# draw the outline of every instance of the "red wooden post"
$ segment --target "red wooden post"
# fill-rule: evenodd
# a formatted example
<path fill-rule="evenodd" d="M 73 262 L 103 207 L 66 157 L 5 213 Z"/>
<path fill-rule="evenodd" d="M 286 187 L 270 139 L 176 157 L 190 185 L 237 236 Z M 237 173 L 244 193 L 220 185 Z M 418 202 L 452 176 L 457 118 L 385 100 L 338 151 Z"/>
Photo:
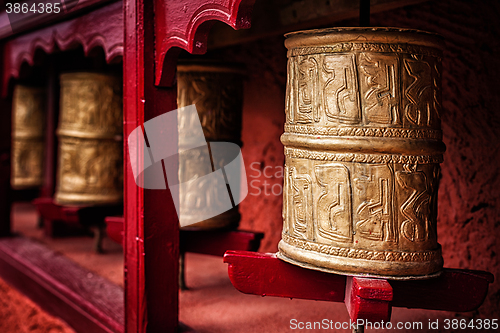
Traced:
<path fill-rule="evenodd" d="M 124 4 L 124 51 L 123 62 L 124 70 L 123 74 L 124 84 L 124 199 L 125 236 L 124 243 L 125 265 L 124 269 L 125 283 L 125 332 L 133 332 L 144 333 L 146 325 L 146 302 L 145 295 L 143 214 L 144 204 L 143 190 L 135 184 L 130 163 L 128 163 L 129 156 L 126 142 L 129 134 L 144 122 L 144 30 L 143 5 L 141 0 L 126 0 Z"/>
<path fill-rule="evenodd" d="M 176 332 L 178 324 L 178 255 L 179 249 L 178 232 L 178 220 L 169 190 L 145 190 L 136 185 L 132 172 L 127 144 L 125 144 L 124 160 L 125 164 L 124 178 L 125 184 L 125 256 L 126 328 L 127 332 Z M 124 10 L 125 26 L 124 79 L 124 142 L 127 143 L 128 136 L 136 127 L 141 126 L 144 122 L 168 111 L 176 109 L 176 88 L 157 88 L 154 84 L 154 3 L 140 0 L 127 0 Z M 168 133 L 170 137 L 168 144 L 176 144 L 177 133 Z"/>

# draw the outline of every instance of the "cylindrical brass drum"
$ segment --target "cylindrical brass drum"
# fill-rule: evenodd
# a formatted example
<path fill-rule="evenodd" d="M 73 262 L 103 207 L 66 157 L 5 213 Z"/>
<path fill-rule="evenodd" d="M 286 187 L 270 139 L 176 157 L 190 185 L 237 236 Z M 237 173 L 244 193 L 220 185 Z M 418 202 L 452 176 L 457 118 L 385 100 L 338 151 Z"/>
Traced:
<path fill-rule="evenodd" d="M 178 106 L 180 108 L 195 104 L 203 132 L 207 142 L 221 141 L 234 143 L 241 146 L 241 131 L 244 70 L 236 65 L 226 65 L 219 63 L 185 62 L 177 66 Z M 210 215 L 211 204 L 202 204 L 210 201 L 209 197 L 211 184 L 207 183 L 197 183 L 190 187 L 180 189 L 179 193 L 180 205 L 180 220 L 181 226 L 186 225 L 181 229 L 208 229 L 238 227 L 240 218 L 237 206 L 221 214 L 208 219 L 200 217 Z M 179 147 L 182 152 L 179 155 L 179 179 L 181 183 L 185 182 L 195 177 L 199 177 L 210 173 L 214 170 L 211 161 L 217 160 L 222 166 L 231 161 L 226 161 L 224 157 L 213 158 L 205 147 L 183 151 L 182 147 L 189 146 L 190 132 L 188 128 L 196 119 L 183 119 L 185 114 L 180 111 L 178 120 L 179 128 Z"/>
<path fill-rule="evenodd" d="M 337 28 L 331 29 L 304 31 L 287 34 L 285 44 L 288 50 L 288 72 L 285 131 L 281 138 L 286 156 L 285 164 L 282 239 L 279 244 L 279 258 L 302 267 L 341 274 L 376 276 L 394 279 L 423 279 L 440 273 L 443 262 L 436 232 L 437 198 L 440 167 L 445 149 L 440 128 L 441 98 L 441 46 L 443 42 L 439 36 L 421 31 L 386 28 Z"/>
<path fill-rule="evenodd" d="M 13 97 L 12 132 L 12 159 L 11 184 L 14 189 L 22 189 L 42 186 L 43 182 L 43 164 L 45 116 L 44 111 L 45 107 L 45 89 L 18 85 L 14 89 Z"/>
<path fill-rule="evenodd" d="M 119 203 L 122 199 L 123 180 L 122 149 L 122 83 L 121 78 L 115 76 L 95 73 L 68 73 L 60 75 L 61 93 L 59 126 L 57 132 L 59 143 L 57 182 L 55 201 L 61 204 L 76 205 L 93 205 Z"/>

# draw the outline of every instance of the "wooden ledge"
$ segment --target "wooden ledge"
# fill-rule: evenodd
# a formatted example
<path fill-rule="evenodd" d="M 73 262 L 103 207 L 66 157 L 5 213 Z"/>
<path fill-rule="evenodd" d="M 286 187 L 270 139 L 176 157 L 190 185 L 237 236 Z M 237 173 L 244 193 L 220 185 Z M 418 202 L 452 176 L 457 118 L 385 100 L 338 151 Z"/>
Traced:
<path fill-rule="evenodd" d="M 63 319 L 79 332 L 105 333 L 116 332 L 124 332 L 124 292 L 122 288 L 95 274 L 81 267 L 62 255 L 47 248 L 41 244 L 29 239 L 21 237 L 0 239 L 0 276 L 11 285 L 19 290 L 48 312 Z"/>

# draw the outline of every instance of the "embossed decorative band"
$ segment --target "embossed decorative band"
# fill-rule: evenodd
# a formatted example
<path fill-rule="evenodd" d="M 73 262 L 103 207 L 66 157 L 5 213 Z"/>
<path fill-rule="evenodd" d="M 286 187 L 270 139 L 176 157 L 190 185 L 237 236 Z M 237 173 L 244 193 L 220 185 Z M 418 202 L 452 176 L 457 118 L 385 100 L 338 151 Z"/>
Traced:
<path fill-rule="evenodd" d="M 360 249 L 341 247 L 318 243 L 296 238 L 283 233 L 282 236 L 282 240 L 290 245 L 309 251 L 319 252 L 319 253 L 342 257 L 351 258 L 371 260 L 378 260 L 396 262 L 398 261 L 403 262 L 423 262 L 436 260 L 441 257 L 441 250 L 414 252 L 379 251 L 375 251 Z"/>
<path fill-rule="evenodd" d="M 304 149 L 292 148 L 285 148 L 285 154 L 287 157 L 308 159 L 324 161 L 354 162 L 359 163 L 377 163 L 375 164 L 386 163 L 413 164 L 421 164 L 442 163 L 443 159 L 443 155 L 407 155 L 385 154 L 372 154 L 350 153 L 338 153 L 314 151 Z"/>
<path fill-rule="evenodd" d="M 391 139 L 376 137 L 353 137 L 349 138 L 339 137 L 316 137 L 308 135 L 289 133 L 284 133 L 281 137 L 281 141 L 286 147 L 303 148 L 310 150 L 325 151 L 335 153 L 365 153 L 374 154 L 379 153 L 389 155 L 417 155 L 421 156 L 432 155 L 440 155 L 445 152 L 446 147 L 442 141 L 434 140 L 414 140 L 403 138 L 391 138 Z"/>
<path fill-rule="evenodd" d="M 333 127 L 313 126 L 289 124 L 285 124 L 284 128 L 285 132 L 300 134 L 328 136 L 349 136 L 372 137 L 402 138 L 417 139 L 421 139 L 442 140 L 442 130 L 426 129 L 416 129 L 394 128 L 380 127 L 382 128 L 352 127 Z"/>
<path fill-rule="evenodd" d="M 332 45 L 317 47 L 298 47 L 288 51 L 287 55 L 290 57 L 297 56 L 302 56 L 316 54 L 343 53 L 356 51 L 363 52 L 372 52 L 383 53 L 392 52 L 413 54 L 420 55 L 426 55 L 436 57 L 442 57 L 442 51 L 438 49 L 434 48 L 414 45 L 402 44 L 372 43 L 340 43 Z"/>

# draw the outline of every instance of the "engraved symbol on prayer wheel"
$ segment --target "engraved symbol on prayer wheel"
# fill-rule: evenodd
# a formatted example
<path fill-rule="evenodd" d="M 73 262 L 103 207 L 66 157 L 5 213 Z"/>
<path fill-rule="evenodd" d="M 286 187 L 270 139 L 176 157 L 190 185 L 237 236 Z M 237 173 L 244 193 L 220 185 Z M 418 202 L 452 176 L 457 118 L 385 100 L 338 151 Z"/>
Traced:
<path fill-rule="evenodd" d="M 61 204 L 80 205 L 93 205 L 119 203 L 122 199 L 123 178 L 122 151 L 122 83 L 120 78 L 115 76 L 95 73 L 67 73 L 60 76 L 61 88 L 60 114 L 58 131 L 59 145 L 57 183 L 55 201 Z"/>
<path fill-rule="evenodd" d="M 186 119 L 186 113 L 179 112 L 178 116 L 179 136 L 179 179 L 181 183 L 210 174 L 215 169 L 220 169 L 231 161 L 226 159 L 231 155 L 211 156 L 217 152 L 208 150 L 206 146 L 183 151 L 183 147 L 189 146 L 190 135 L 189 126 L 194 122 L 200 122 L 207 142 L 214 142 L 218 141 L 234 143 L 241 146 L 241 132 L 243 89 L 243 81 L 244 71 L 238 66 L 224 65 L 220 63 L 202 62 L 185 62 L 177 66 L 178 104 L 180 108 L 195 104 L 199 119 Z M 193 186 L 182 187 L 179 192 L 181 225 L 187 225 L 181 229 L 212 229 L 238 226 L 240 219 L 240 215 L 236 206 L 223 213 L 208 219 L 203 220 L 200 216 L 216 215 L 206 211 L 218 207 L 218 203 L 209 201 L 223 196 L 213 191 L 225 191 L 229 190 L 212 183 L 208 176 L 206 182 L 193 183 Z M 212 165 L 213 161 L 217 161 L 220 165 Z"/>
<path fill-rule="evenodd" d="M 43 182 L 44 125 L 45 123 L 45 90 L 40 88 L 16 85 L 14 89 L 13 97 L 12 134 L 12 165 L 11 184 L 14 189 L 21 189 L 42 186 Z"/>
<path fill-rule="evenodd" d="M 281 138 L 285 152 L 284 199 L 283 204 L 283 231 L 278 256 L 286 261 L 303 267 L 340 274 L 378 276 L 395 279 L 417 279 L 439 274 L 443 263 L 436 228 L 438 187 L 440 168 L 445 148 L 440 127 L 441 99 L 441 37 L 421 31 L 388 28 L 339 28 L 296 32 L 286 35 L 285 45 L 288 50 L 288 76 L 286 100 L 286 120 L 284 133 Z"/>

